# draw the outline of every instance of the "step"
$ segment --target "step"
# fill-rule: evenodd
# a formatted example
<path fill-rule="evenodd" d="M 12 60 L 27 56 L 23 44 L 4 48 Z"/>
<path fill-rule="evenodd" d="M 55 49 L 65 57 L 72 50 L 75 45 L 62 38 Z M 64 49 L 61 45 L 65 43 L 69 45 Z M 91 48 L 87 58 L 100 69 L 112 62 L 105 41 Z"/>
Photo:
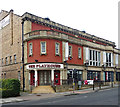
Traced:
<path fill-rule="evenodd" d="M 35 87 L 32 91 L 32 93 L 55 93 L 54 89 L 50 86 L 39 86 Z"/>

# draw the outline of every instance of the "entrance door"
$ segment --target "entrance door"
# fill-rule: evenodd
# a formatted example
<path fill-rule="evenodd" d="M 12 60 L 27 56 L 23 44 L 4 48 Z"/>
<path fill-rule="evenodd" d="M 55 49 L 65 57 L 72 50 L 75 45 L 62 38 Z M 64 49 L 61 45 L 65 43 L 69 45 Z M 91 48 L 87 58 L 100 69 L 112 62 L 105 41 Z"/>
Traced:
<path fill-rule="evenodd" d="M 54 74 L 54 85 L 60 85 L 60 71 L 55 71 Z"/>
<path fill-rule="evenodd" d="M 32 71 L 30 73 L 30 85 L 35 85 L 35 73 L 36 72 Z"/>
<path fill-rule="evenodd" d="M 50 85 L 51 83 L 51 76 L 50 71 L 39 71 L 39 85 Z"/>

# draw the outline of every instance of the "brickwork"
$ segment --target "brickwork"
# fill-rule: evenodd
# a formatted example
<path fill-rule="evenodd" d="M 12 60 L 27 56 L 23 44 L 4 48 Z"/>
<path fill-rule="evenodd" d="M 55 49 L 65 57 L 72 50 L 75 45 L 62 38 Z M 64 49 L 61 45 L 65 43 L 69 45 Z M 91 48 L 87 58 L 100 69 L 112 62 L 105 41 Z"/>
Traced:
<path fill-rule="evenodd" d="M 12 9 L 10 12 L 8 12 L 3 10 L 2 12 L 1 10 L 0 17 L 0 21 L 4 19 L 8 14 L 9 16 L 9 20 L 10 20 L 9 24 L 4 27 L 1 29 L 0 30 L 0 37 L 2 41 L 0 45 L 1 45 L 0 47 L 2 46 L 2 48 L 0 48 L 1 56 L 0 57 L 1 60 L 0 65 L 1 63 L 0 67 L 2 70 L 1 74 L 3 78 L 18 78 L 18 71 L 20 71 L 21 77 L 21 83 L 22 81 L 22 60 L 21 62 L 22 54 L 22 34 L 21 17 L 19 16 L 14 14 Z M 13 60 L 15 60 L 14 55 L 16 55 L 16 62 Z M 7 57 L 7 64 L 5 58 Z M 2 57 L 3 59 L 3 65 L 2 62 Z M 11 57 L 11 62 L 10 59 L 10 55 Z"/>

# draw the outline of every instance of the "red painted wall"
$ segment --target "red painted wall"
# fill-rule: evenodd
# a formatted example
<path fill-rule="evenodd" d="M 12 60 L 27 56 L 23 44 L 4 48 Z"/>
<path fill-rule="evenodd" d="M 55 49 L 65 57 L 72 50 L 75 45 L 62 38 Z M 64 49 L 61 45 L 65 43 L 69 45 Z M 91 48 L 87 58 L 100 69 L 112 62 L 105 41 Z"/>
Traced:
<path fill-rule="evenodd" d="M 83 47 L 78 45 L 69 43 L 70 46 L 72 46 L 72 57 L 71 61 L 69 57 L 69 60 L 67 62 L 70 64 L 78 64 L 82 65 L 83 63 Z M 81 59 L 78 58 L 78 48 L 81 48 Z"/>
<path fill-rule="evenodd" d="M 46 26 L 35 23 L 32 22 L 32 31 L 37 30 L 51 30 L 51 28 Z M 63 33 L 70 35 L 74 37 L 76 36 L 74 35 L 73 34 L 62 31 L 61 31 L 57 29 L 52 29 L 52 30 Z M 78 38 L 82 39 L 92 42 L 94 41 L 92 39 L 88 39 L 83 37 L 78 36 Z M 105 45 L 106 47 L 106 44 L 101 42 L 96 41 L 97 44 Z"/>
<path fill-rule="evenodd" d="M 50 30 L 51 28 L 46 26 L 35 23 L 32 23 L 32 31 L 37 30 Z"/>
<path fill-rule="evenodd" d="M 27 47 L 27 52 L 28 60 L 27 58 L 28 63 L 32 63 L 36 61 L 34 60 L 38 60 L 38 62 L 54 62 L 63 63 L 62 57 L 63 59 L 62 50 L 62 41 L 51 39 L 35 39 L 33 40 L 28 41 L 27 45 L 28 49 Z M 70 58 L 67 62 L 70 64 L 78 64 L 82 65 L 83 63 L 83 47 L 75 44 L 70 44 L 70 43 L 68 44 L 72 46 L 72 55 L 73 57 L 70 61 Z M 40 55 L 40 42 L 42 41 L 46 41 L 46 45 L 47 55 Z M 55 44 L 56 42 L 60 43 L 60 56 L 55 56 Z M 33 47 L 33 56 L 29 56 L 29 43 L 32 43 Z M 79 46 L 82 50 L 82 57 L 80 60 L 78 57 L 78 48 Z"/>
<path fill-rule="evenodd" d="M 27 48 L 28 46 L 27 51 L 28 55 L 27 53 L 28 59 L 27 58 L 28 63 L 31 63 L 36 61 L 34 60 L 38 60 L 38 62 L 57 62 L 62 63 L 62 42 L 57 40 L 49 39 L 33 39 L 35 40 L 31 40 L 27 42 Z M 40 55 L 40 42 L 42 41 L 46 41 L 46 47 L 47 55 Z M 55 42 L 61 43 L 60 44 L 60 56 L 55 56 Z M 33 47 L 33 56 L 29 56 L 29 43 L 32 43 Z"/>

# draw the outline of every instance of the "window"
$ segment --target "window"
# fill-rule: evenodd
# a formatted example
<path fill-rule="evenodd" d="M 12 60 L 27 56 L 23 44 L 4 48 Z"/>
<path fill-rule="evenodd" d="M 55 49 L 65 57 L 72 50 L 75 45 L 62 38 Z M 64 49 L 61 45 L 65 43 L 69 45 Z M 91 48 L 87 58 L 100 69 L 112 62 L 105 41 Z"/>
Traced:
<path fill-rule="evenodd" d="M 16 55 L 14 55 L 14 63 L 16 63 Z"/>
<path fill-rule="evenodd" d="M 113 82 L 114 80 L 114 72 L 110 71 L 106 71 L 105 73 L 104 71 L 104 81 L 107 82 Z"/>
<path fill-rule="evenodd" d="M 32 56 L 33 52 L 33 47 L 31 42 L 29 45 L 29 56 Z"/>
<path fill-rule="evenodd" d="M 60 44 L 59 43 L 55 43 L 55 54 L 58 55 L 61 53 L 59 52 L 60 50 Z"/>
<path fill-rule="evenodd" d="M 10 64 L 12 64 L 12 56 L 10 56 Z"/>
<path fill-rule="evenodd" d="M 81 58 L 81 48 L 78 48 L 78 58 Z"/>
<path fill-rule="evenodd" d="M 112 65 L 112 53 L 106 53 L 106 65 L 107 67 L 111 67 Z"/>
<path fill-rule="evenodd" d="M 5 64 L 8 65 L 8 58 L 6 56 L 5 60 Z"/>
<path fill-rule="evenodd" d="M 89 65 L 92 66 L 100 66 L 100 52 L 95 50 L 89 50 Z"/>
<path fill-rule="evenodd" d="M 41 42 L 41 54 L 46 54 L 46 42 Z"/>
<path fill-rule="evenodd" d="M 2 59 L 2 66 L 4 62 L 3 59 L 2 57 Z"/>
<path fill-rule="evenodd" d="M 46 42 L 41 42 L 41 54 L 46 54 Z"/>
<path fill-rule="evenodd" d="M 88 80 L 92 80 L 96 81 L 100 80 L 100 72 L 96 71 L 88 71 L 87 74 L 87 78 Z"/>
<path fill-rule="evenodd" d="M 72 56 L 72 46 L 69 46 L 69 56 Z"/>

